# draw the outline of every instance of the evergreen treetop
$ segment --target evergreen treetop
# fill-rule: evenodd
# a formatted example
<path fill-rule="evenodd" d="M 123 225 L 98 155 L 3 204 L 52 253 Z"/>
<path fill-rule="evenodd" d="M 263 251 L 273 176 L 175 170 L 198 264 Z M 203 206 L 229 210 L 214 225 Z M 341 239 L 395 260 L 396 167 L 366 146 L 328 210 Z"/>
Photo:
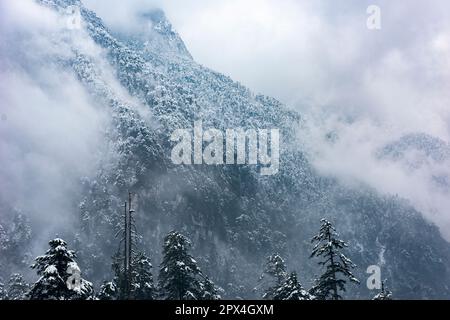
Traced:
<path fill-rule="evenodd" d="M 284 282 L 288 276 L 287 271 L 286 264 L 283 258 L 278 254 L 273 254 L 267 258 L 263 271 L 263 273 L 260 278 L 260 281 L 263 281 L 266 275 L 270 278 L 267 282 L 271 282 L 268 288 L 264 291 L 263 295 L 263 299 L 273 299 L 275 292 Z"/>
<path fill-rule="evenodd" d="M 194 258 L 188 253 L 191 246 L 189 239 L 180 233 L 172 230 L 164 239 L 163 250 L 163 259 L 160 266 L 159 281 L 159 286 L 162 294 L 165 299 L 174 300 L 195 300 L 202 299 L 204 292 L 204 286 L 202 283 L 203 275 Z M 206 283 L 206 287 L 210 287 L 210 283 Z"/>
<path fill-rule="evenodd" d="M 392 300 L 392 292 L 387 289 L 385 284 L 385 280 L 381 282 L 383 283 L 382 284 L 380 292 L 372 299 L 374 300 Z"/>
<path fill-rule="evenodd" d="M 345 285 L 348 280 L 355 283 L 360 283 L 350 270 L 356 267 L 351 260 L 344 255 L 341 251 L 348 246 L 343 240 L 340 240 L 335 228 L 333 227 L 332 223 L 325 219 L 322 219 L 319 233 L 312 238 L 311 242 L 316 243 L 310 257 L 316 257 L 322 259 L 318 264 L 326 269 L 319 279 L 315 279 L 315 286 L 311 289 L 311 293 L 319 299 L 331 299 L 336 300 L 343 299 L 339 292 L 346 291 Z"/>
<path fill-rule="evenodd" d="M 81 278 L 81 272 L 77 264 L 74 259 L 76 255 L 74 251 L 67 249 L 67 243 L 59 237 L 49 242 L 50 248 L 45 255 L 37 257 L 34 264 L 30 267 L 37 270 L 37 274 L 41 277 L 33 286 L 27 295 L 31 300 L 66 300 L 91 299 L 93 292 L 93 287 L 91 283 Z"/>
<path fill-rule="evenodd" d="M 313 300 L 314 297 L 307 291 L 306 291 L 298 281 L 296 272 L 292 272 L 285 280 L 281 285 L 281 286 L 274 290 L 273 297 L 274 300 Z"/>
<path fill-rule="evenodd" d="M 17 273 L 11 276 L 8 283 L 8 288 L 7 293 L 8 299 L 13 300 L 24 300 L 29 289 L 29 285 L 24 280 L 22 275 Z"/>

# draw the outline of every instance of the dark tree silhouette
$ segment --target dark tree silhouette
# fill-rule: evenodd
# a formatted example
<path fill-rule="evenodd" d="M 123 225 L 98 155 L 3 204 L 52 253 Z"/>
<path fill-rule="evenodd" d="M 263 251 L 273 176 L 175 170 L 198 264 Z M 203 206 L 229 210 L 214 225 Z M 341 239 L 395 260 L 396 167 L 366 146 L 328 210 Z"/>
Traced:
<path fill-rule="evenodd" d="M 339 239 L 335 229 L 331 223 L 327 219 L 322 219 L 319 233 L 312 238 L 311 242 L 315 244 L 310 258 L 315 257 L 322 259 L 318 264 L 325 268 L 325 272 L 319 278 L 315 280 L 315 284 L 310 292 L 319 299 L 331 299 L 336 300 L 343 299 L 339 291 L 346 291 L 345 286 L 348 280 L 355 283 L 359 283 L 350 270 L 356 267 L 351 260 L 344 255 L 341 251 L 348 246 L 344 241 Z"/>

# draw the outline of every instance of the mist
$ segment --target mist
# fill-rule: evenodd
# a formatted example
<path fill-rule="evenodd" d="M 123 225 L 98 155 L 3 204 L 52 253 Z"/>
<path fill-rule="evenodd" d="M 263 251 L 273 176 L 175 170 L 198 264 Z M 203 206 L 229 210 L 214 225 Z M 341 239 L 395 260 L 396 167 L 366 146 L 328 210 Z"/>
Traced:
<path fill-rule="evenodd" d="M 72 41 L 67 37 L 64 18 L 32 2 L 15 1 L 7 4 L 2 2 L 0 36 L 3 40 L 0 53 L 1 69 L 0 95 L 2 120 L 0 124 L 0 202 L 9 208 L 14 208 L 29 217 L 35 231 L 36 247 L 32 250 L 41 253 L 49 238 L 69 232 L 73 233 L 78 220 L 77 203 L 81 190 L 81 177 L 91 175 L 95 172 L 100 152 L 102 135 L 109 123 L 104 109 L 92 100 L 75 76 L 56 63 L 47 62 L 46 56 L 50 54 L 62 58 L 67 58 L 74 54 L 70 48 L 74 41 L 86 38 L 81 32 Z M 1 221 L 5 222 L 7 212 L 2 212 Z M 92 55 L 96 53 L 95 48 L 90 48 Z"/>

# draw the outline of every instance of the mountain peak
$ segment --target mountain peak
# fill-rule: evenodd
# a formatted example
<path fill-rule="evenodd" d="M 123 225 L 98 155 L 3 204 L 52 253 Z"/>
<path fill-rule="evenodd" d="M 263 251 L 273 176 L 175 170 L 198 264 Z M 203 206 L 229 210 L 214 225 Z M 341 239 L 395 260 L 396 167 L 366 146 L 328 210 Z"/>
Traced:
<path fill-rule="evenodd" d="M 160 9 L 154 9 L 142 14 L 140 17 L 144 23 L 150 26 L 150 33 L 148 29 L 142 36 L 141 39 L 144 40 L 144 45 L 145 49 L 150 51 L 159 55 L 163 54 L 167 55 L 167 54 L 185 57 L 192 59 L 192 57 L 189 52 L 180 36 L 175 30 L 172 25 L 166 17 L 165 13 Z"/>
<path fill-rule="evenodd" d="M 81 1 L 79 0 L 37 0 L 39 4 L 40 3 L 49 6 L 64 8 L 66 8 L 73 5 L 80 6 L 81 6 Z"/>

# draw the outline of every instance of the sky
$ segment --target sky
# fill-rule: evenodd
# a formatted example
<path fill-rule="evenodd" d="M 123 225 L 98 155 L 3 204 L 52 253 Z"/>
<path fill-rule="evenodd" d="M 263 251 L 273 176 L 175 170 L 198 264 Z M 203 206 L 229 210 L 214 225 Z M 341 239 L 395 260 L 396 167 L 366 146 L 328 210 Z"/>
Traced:
<path fill-rule="evenodd" d="M 432 177 L 450 177 L 450 162 L 437 163 L 413 152 L 403 161 L 397 162 L 382 161 L 376 156 L 382 147 L 410 133 L 424 133 L 448 143 L 450 139 L 450 4 L 447 0 L 419 0 L 344 0 L 340 1 L 272 0 L 178 0 L 156 1 L 85 0 L 86 5 L 95 10 L 113 30 L 133 29 L 134 15 L 153 8 L 162 8 L 197 62 L 230 76 L 255 91 L 277 98 L 300 113 L 306 120 L 306 126 L 299 131 L 298 140 L 308 152 L 315 167 L 324 174 L 334 176 L 349 184 L 363 182 L 383 193 L 395 194 L 410 200 L 431 221 L 438 224 L 446 237 L 450 239 L 450 198 L 447 190 L 436 187 Z M 366 27 L 370 14 L 366 11 L 371 4 L 380 8 L 380 29 L 373 30 Z M 332 144 L 324 138 L 331 132 L 340 138 Z M 421 165 L 412 170 L 409 164 L 419 158 Z"/>

